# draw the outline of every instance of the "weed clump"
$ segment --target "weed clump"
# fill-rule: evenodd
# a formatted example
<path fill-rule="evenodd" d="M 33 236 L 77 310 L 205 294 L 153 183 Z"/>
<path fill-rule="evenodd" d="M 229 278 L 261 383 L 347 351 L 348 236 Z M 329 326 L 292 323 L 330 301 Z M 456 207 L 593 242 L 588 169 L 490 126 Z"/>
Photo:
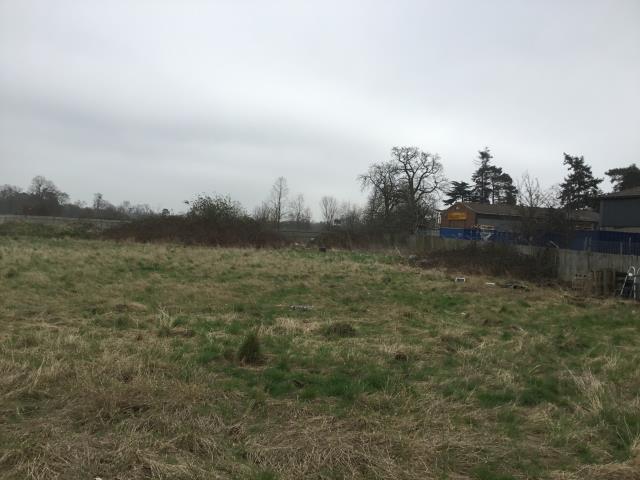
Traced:
<path fill-rule="evenodd" d="M 350 323 L 346 322 L 338 322 L 330 324 L 326 327 L 325 331 L 325 335 L 330 338 L 338 338 L 353 337 L 356 335 L 356 331 L 354 327 Z"/>
<path fill-rule="evenodd" d="M 18 276 L 18 272 L 16 269 L 12 268 L 10 268 L 4 273 L 5 278 L 10 279 L 14 278 Z"/>
<path fill-rule="evenodd" d="M 407 362 L 409 359 L 408 355 L 405 352 L 399 351 L 395 353 L 394 358 L 396 361 L 403 362 Z"/>
<path fill-rule="evenodd" d="M 251 364 L 261 363 L 262 358 L 261 345 L 257 333 L 253 332 L 246 336 L 243 342 L 240 346 L 237 353 L 238 360 L 244 363 Z"/>

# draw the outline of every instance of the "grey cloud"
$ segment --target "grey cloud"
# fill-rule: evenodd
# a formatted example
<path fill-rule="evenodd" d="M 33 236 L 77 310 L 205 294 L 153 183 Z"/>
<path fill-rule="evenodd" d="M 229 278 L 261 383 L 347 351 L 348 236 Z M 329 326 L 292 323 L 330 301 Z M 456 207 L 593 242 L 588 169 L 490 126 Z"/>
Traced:
<path fill-rule="evenodd" d="M 229 193 L 250 208 L 265 196 L 274 177 L 286 175 L 293 190 L 305 193 L 313 204 L 325 193 L 353 201 L 363 200 L 355 178 L 371 162 L 386 158 L 393 144 L 414 144 L 441 154 L 447 174 L 454 179 L 468 178 L 477 149 L 490 145 L 499 164 L 517 178 L 526 169 L 547 185 L 562 180 L 562 151 L 585 155 L 598 175 L 613 166 L 638 162 L 640 113 L 640 4 L 634 1 L 515 2 L 511 1 L 279 2 L 59 1 L 6 0 L 0 3 L 0 183 L 26 184 L 34 174 L 45 173 L 76 198 L 88 199 L 98 189 L 115 202 L 127 199 L 180 209 L 181 201 L 202 190 Z"/>

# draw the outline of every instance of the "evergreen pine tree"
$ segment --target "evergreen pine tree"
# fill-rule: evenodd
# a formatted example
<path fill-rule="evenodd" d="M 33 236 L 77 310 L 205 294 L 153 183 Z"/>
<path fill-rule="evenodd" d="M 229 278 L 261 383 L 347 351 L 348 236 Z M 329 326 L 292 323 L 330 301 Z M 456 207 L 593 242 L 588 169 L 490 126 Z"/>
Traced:
<path fill-rule="evenodd" d="M 443 202 L 447 205 L 451 205 L 457 202 L 464 202 L 471 201 L 473 197 L 473 190 L 471 185 L 466 182 L 451 181 L 451 188 L 445 194 L 449 197 Z"/>
<path fill-rule="evenodd" d="M 610 177 L 612 183 L 614 183 L 613 190 L 616 192 L 640 186 L 640 170 L 634 163 L 627 167 L 615 168 L 609 170 L 604 174 Z"/>
<path fill-rule="evenodd" d="M 586 164 L 583 156 L 571 156 L 565 153 L 563 163 L 568 166 L 569 172 L 560 186 L 561 189 L 559 197 L 561 204 L 564 208 L 575 210 L 589 208 L 596 208 L 598 204 L 598 198 L 602 193 L 598 185 L 604 180 L 593 177 L 591 166 Z"/>
<path fill-rule="evenodd" d="M 493 157 L 490 152 L 489 148 L 485 146 L 485 150 L 478 151 L 479 155 L 476 163 L 478 167 L 472 176 L 472 181 L 474 184 L 474 200 L 480 203 L 490 203 L 491 195 L 490 179 L 494 168 L 490 163 Z"/>

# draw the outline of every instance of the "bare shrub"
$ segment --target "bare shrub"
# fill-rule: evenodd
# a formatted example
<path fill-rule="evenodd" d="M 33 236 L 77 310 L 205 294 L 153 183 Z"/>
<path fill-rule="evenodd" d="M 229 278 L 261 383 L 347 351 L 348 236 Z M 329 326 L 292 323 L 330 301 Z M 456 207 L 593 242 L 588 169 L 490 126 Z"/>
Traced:
<path fill-rule="evenodd" d="M 419 263 L 425 268 L 441 267 L 451 270 L 495 276 L 509 276 L 534 281 L 542 281 L 555 278 L 555 252 L 551 250 L 535 256 L 524 255 L 511 246 L 494 243 L 481 246 L 472 241 L 468 247 L 456 250 L 438 251 L 430 253 L 428 257 Z"/>

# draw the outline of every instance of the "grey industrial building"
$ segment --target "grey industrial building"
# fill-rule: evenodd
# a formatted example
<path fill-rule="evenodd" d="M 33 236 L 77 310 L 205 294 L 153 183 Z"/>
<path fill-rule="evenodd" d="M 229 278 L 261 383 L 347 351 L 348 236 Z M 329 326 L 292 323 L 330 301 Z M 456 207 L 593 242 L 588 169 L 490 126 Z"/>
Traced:
<path fill-rule="evenodd" d="M 637 187 L 613 193 L 601 197 L 600 202 L 600 229 L 605 230 L 625 232 L 633 232 L 640 233 L 640 187 Z"/>

